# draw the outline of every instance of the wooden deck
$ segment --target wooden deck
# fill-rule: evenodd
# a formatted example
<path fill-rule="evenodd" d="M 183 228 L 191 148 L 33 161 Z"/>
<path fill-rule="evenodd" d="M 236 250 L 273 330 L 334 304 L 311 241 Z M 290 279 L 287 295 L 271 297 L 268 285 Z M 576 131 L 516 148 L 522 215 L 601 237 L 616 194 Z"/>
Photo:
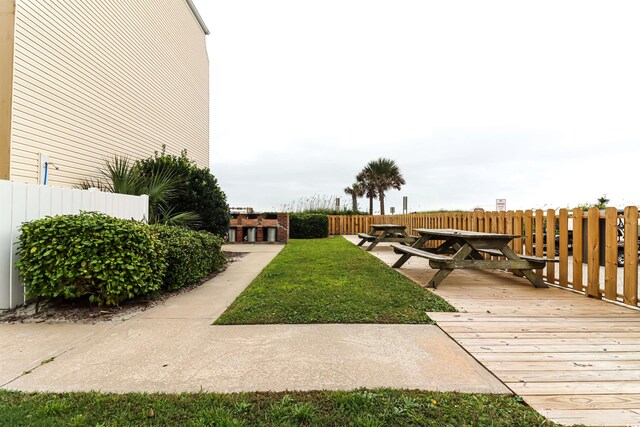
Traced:
<path fill-rule="evenodd" d="M 608 425 L 640 425 L 640 312 L 556 288 L 536 289 L 525 279 L 507 273 L 490 271 L 455 271 L 435 292 L 458 309 L 460 313 L 428 313 L 442 329 L 538 412 L 560 424 Z M 411 260 L 399 271 L 421 284 L 425 284 L 435 270 L 426 269 L 424 260 Z M 380 246 L 373 254 L 391 265 L 399 256 Z"/>
<path fill-rule="evenodd" d="M 438 292 L 462 313 L 429 313 L 439 326 L 533 408 L 553 421 L 563 424 L 608 425 L 640 425 L 640 314 L 634 311 L 553 288 L 547 289 L 536 289 L 519 285 L 504 286 L 503 282 L 466 284 L 452 279 L 448 286 L 445 282 Z"/>

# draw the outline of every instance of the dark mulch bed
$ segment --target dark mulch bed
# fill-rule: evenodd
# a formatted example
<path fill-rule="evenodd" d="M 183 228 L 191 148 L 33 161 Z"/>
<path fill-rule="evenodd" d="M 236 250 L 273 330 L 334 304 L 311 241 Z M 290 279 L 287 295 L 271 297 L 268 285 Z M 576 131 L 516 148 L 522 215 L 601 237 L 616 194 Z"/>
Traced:
<path fill-rule="evenodd" d="M 116 307 L 108 306 L 98 306 L 94 304 L 90 304 L 88 300 L 80 300 L 72 302 L 57 301 L 41 302 L 36 313 L 36 304 L 32 302 L 0 314 L 0 323 L 83 323 L 94 324 L 100 322 L 124 321 L 143 311 L 162 303 L 170 298 L 193 290 L 225 270 L 229 264 L 246 255 L 242 252 L 225 252 L 228 261 L 221 271 L 213 274 L 197 284 L 174 291 L 155 294 L 144 298 L 128 301 Z"/>

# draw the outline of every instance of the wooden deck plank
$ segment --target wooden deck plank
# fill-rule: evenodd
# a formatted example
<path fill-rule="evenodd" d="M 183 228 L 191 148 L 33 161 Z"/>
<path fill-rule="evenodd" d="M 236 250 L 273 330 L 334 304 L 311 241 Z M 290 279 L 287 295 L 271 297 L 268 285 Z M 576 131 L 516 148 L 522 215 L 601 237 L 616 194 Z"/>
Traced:
<path fill-rule="evenodd" d="M 574 367 L 560 371 L 556 370 L 544 371 L 538 370 L 534 371 L 530 370 L 523 370 L 497 371 L 493 373 L 502 381 L 506 383 L 519 382 L 543 382 L 547 383 L 562 382 L 605 382 L 618 381 L 622 378 L 626 381 L 640 381 L 640 369 L 630 370 L 625 370 L 623 374 L 615 370 L 596 370 L 587 367 L 577 368 Z"/>
<path fill-rule="evenodd" d="M 640 422 L 640 413 L 637 408 L 634 410 L 621 409 L 591 410 L 558 410 L 540 411 L 542 415 L 553 420 L 558 423 L 568 425 L 583 424 L 587 425 L 610 426 L 619 426 L 623 425 L 632 426 L 637 426 Z"/>
<path fill-rule="evenodd" d="M 591 316 L 577 317 L 555 316 L 528 316 L 524 317 L 512 316 L 505 316 L 486 314 L 445 313 L 435 314 L 429 313 L 429 316 L 437 322 L 457 321 L 476 322 L 474 321 L 491 322 L 528 323 L 570 323 L 605 323 L 624 323 L 629 325 L 640 326 L 640 315 L 626 317 L 622 317 L 615 315 L 595 317 Z"/>
<path fill-rule="evenodd" d="M 583 322 L 545 325 L 517 324 L 502 324 L 494 322 L 489 322 L 485 323 L 479 322 L 442 322 L 438 324 L 449 333 L 474 332 L 481 332 L 492 333 L 497 332 L 514 333 L 539 333 L 584 332 L 610 332 L 615 333 L 626 332 L 635 333 L 640 332 L 640 325 L 632 326 L 621 324 L 599 323 L 591 323 L 587 327 Z"/>
<path fill-rule="evenodd" d="M 616 338 L 635 339 L 640 341 L 640 332 L 618 331 L 609 332 L 610 331 L 570 331 L 566 332 L 562 331 L 554 332 L 530 332 L 526 331 L 516 332 L 481 332 L 477 331 L 471 332 L 455 332 L 447 331 L 449 335 L 457 340 L 462 339 L 476 338 L 489 340 L 498 339 L 525 339 L 538 338 L 555 339 L 578 338 Z"/>
<path fill-rule="evenodd" d="M 640 394 L 640 381 L 631 381 L 622 380 L 618 381 L 598 381 L 592 382 L 584 381 L 552 382 L 505 382 L 514 392 L 520 395 L 550 395 L 573 394 L 583 395 L 596 394 Z"/>
<path fill-rule="evenodd" d="M 612 394 L 596 395 L 568 394 L 566 395 L 554 395 L 528 396 L 523 399 L 530 405 L 545 410 L 579 410 L 596 409 L 604 407 L 611 409 L 635 409 L 640 407 L 640 394 Z"/>
<path fill-rule="evenodd" d="M 450 303 L 455 304 L 459 311 L 463 313 L 467 313 L 473 310 L 485 310 L 489 308 L 494 312 L 499 309 L 510 309 L 515 311 L 518 316 L 526 315 L 527 312 L 534 311 L 538 313 L 537 316 L 548 316 L 552 315 L 557 316 L 559 312 L 561 316 L 568 316 L 577 315 L 582 316 L 582 312 L 589 311 L 595 314 L 610 315 L 614 315 L 621 314 L 625 316 L 632 317 L 637 315 L 634 311 L 619 309 L 614 310 L 607 307 L 595 307 L 588 305 L 584 306 L 572 307 L 562 306 L 562 304 L 542 305 L 532 304 L 522 300 L 499 302 L 501 303 L 493 302 L 485 304 L 483 300 L 471 302 L 459 303 L 454 300 L 449 300 Z"/>
<path fill-rule="evenodd" d="M 478 345 L 485 346 L 489 345 L 495 347 L 499 350 L 503 346 L 509 346 L 513 347 L 520 346 L 548 346 L 591 345 L 604 346 L 613 344 L 616 345 L 640 345 L 640 339 L 632 337 L 618 337 L 620 338 L 607 337 L 561 338 L 555 337 L 533 338 L 520 337 L 518 338 L 455 338 L 459 343 L 465 346 L 474 346 Z"/>
<path fill-rule="evenodd" d="M 563 307 L 547 307 L 543 308 L 535 306 L 519 304 L 517 301 L 509 305 L 505 304 L 495 304 L 487 306 L 482 304 L 464 305 L 455 304 L 459 311 L 465 314 L 492 314 L 500 316 L 510 316 L 512 315 L 537 317 L 544 316 L 571 317 L 592 317 L 596 315 L 609 316 L 622 316 L 630 318 L 637 316 L 637 314 L 630 312 L 616 312 L 609 310 L 603 310 L 591 307 L 584 307 L 567 309 Z"/>
<path fill-rule="evenodd" d="M 541 299 L 538 295 L 538 300 L 525 299 L 514 297 L 510 299 L 504 298 L 497 299 L 478 296 L 477 298 L 461 297 L 460 298 L 447 296 L 449 301 L 454 301 L 461 306 L 468 305 L 481 305 L 485 306 L 489 304 L 493 306 L 512 306 L 517 303 L 522 305 L 527 304 L 527 307 L 537 307 L 545 310 L 549 308 L 553 308 L 560 307 L 568 310 L 588 307 L 604 311 L 636 313 L 635 311 L 618 305 L 610 304 L 600 304 L 598 300 L 587 299 L 583 302 L 574 297 L 570 298 L 554 299 Z"/>
<path fill-rule="evenodd" d="M 478 290 L 471 287 L 454 292 L 443 292 L 440 287 L 434 290 L 430 289 L 428 290 L 448 300 L 468 300 L 470 295 L 472 295 Z M 513 289 L 506 288 L 503 290 L 485 290 L 477 297 L 481 299 L 490 299 L 507 301 L 513 299 Z M 531 301 L 533 302 L 542 300 L 540 293 L 530 293 L 528 294 L 518 295 L 516 300 L 523 301 Z M 560 297 L 555 295 L 549 299 L 552 301 L 573 301 L 572 295 L 568 294 Z M 445 281 L 442 286 L 445 286 Z"/>
<path fill-rule="evenodd" d="M 468 315 L 489 314 L 493 314 L 499 316 L 509 316 L 515 314 L 533 316 L 540 315 L 540 311 L 534 308 L 524 309 L 517 308 L 495 307 L 488 309 L 480 307 L 473 307 L 475 308 L 466 307 L 463 312 Z M 600 313 L 596 310 L 583 309 L 585 310 L 576 310 L 570 313 L 561 310 L 557 310 L 555 316 L 566 317 L 570 316 L 574 318 L 585 317 L 591 317 L 595 315 L 601 315 L 606 316 L 610 315 L 621 318 L 634 318 L 634 316 L 627 314 Z M 552 312 L 547 312 L 543 315 L 546 317 L 553 317 L 554 315 Z"/>
<path fill-rule="evenodd" d="M 487 361 L 543 361 L 547 360 L 556 361 L 579 361 L 577 362 L 591 361 L 640 360 L 640 353 L 636 352 L 623 352 L 619 353 L 611 352 L 589 353 L 575 353 L 568 352 L 564 353 L 552 352 L 548 353 L 540 352 L 516 353 L 510 353 L 487 352 L 483 353 L 472 354 L 476 359 L 482 362 Z"/>
<path fill-rule="evenodd" d="M 527 371 L 533 373 L 539 371 L 573 371 L 596 370 L 600 371 L 607 370 L 619 371 L 624 370 L 640 370 L 640 360 L 592 360 L 588 361 L 492 361 L 483 362 L 485 366 L 499 377 L 501 371 Z M 618 377 L 626 375 L 623 373 L 618 373 Z"/>
<path fill-rule="evenodd" d="M 640 344 L 630 345 L 617 345 L 615 344 L 607 345 L 531 345 L 497 346 L 487 344 L 483 345 L 463 345 L 463 347 L 472 353 L 484 353 L 488 352 L 503 353 L 534 353 L 538 352 L 543 353 L 594 353 L 619 352 L 640 352 Z"/>

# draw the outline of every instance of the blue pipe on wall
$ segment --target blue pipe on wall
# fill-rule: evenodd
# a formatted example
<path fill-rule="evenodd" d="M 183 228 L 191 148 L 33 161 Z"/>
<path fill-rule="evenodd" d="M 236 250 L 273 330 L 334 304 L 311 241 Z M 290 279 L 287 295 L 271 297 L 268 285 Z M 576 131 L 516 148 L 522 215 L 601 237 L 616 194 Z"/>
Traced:
<path fill-rule="evenodd" d="M 44 176 L 43 185 L 47 185 L 48 171 L 48 162 L 45 162 L 44 165 Z"/>

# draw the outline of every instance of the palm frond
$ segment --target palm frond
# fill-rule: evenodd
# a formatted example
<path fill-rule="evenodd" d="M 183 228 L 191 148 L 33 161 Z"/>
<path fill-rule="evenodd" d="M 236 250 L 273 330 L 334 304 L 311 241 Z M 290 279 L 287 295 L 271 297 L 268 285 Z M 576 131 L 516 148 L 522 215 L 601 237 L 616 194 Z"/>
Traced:
<path fill-rule="evenodd" d="M 201 224 L 201 218 L 196 212 L 176 212 L 174 207 L 168 207 L 163 205 L 159 205 L 152 221 L 150 217 L 150 223 L 179 226 L 186 226 L 192 228 L 198 228 Z"/>
<path fill-rule="evenodd" d="M 179 185 L 179 178 L 170 169 L 158 168 L 149 175 L 147 176 L 143 176 L 144 186 L 144 192 L 149 195 L 150 204 L 151 203 L 155 205 L 165 204 L 173 197 L 177 194 Z"/>
<path fill-rule="evenodd" d="M 125 194 L 138 195 L 142 194 L 143 186 L 143 182 L 142 178 L 128 157 L 115 155 L 113 159 L 105 161 L 105 168 L 100 170 L 101 173 L 104 178 L 105 186 L 110 192 Z"/>
<path fill-rule="evenodd" d="M 107 191 L 104 184 L 100 179 L 96 177 L 91 177 L 93 178 L 86 178 L 80 182 L 81 183 L 77 185 L 77 188 L 82 189 L 87 189 L 96 188 L 100 190 L 101 191 Z"/>

